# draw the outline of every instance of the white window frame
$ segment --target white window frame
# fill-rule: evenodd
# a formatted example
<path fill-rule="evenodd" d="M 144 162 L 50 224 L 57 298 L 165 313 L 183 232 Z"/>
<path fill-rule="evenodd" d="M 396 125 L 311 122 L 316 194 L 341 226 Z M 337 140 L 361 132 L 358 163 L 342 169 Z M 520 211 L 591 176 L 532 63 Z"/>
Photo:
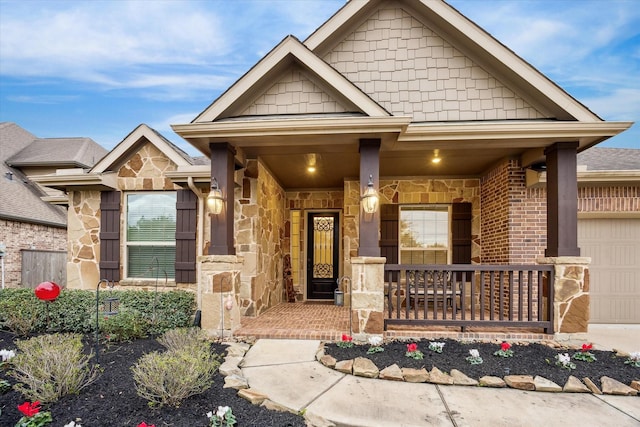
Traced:
<path fill-rule="evenodd" d="M 175 235 L 171 241 L 154 241 L 140 242 L 138 241 L 128 242 L 128 221 L 129 195 L 167 194 L 172 193 L 177 201 L 177 191 L 130 191 L 125 193 L 124 198 L 124 220 L 122 237 L 124 250 L 123 265 L 124 276 L 125 280 L 141 280 L 166 279 L 163 271 L 157 272 L 157 278 L 154 270 L 149 270 L 149 277 L 129 277 L 129 248 L 132 246 L 159 246 L 174 247 L 175 251 L 176 244 Z M 174 270 L 173 278 L 168 279 L 174 281 L 175 275 L 175 270 Z M 177 210 L 174 203 L 174 208 L 177 218 Z"/>

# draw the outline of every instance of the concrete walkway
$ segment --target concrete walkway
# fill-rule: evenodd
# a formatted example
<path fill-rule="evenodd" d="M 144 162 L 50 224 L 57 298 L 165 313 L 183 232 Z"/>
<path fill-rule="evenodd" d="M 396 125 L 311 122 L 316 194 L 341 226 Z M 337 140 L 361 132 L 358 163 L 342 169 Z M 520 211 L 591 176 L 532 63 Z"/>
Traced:
<path fill-rule="evenodd" d="M 314 359 L 321 341 L 313 340 L 282 340 L 260 339 L 248 351 L 242 363 L 242 372 L 252 389 L 268 396 L 271 400 L 296 412 L 304 410 L 308 416 L 319 416 L 339 426 L 395 427 L 426 426 L 562 426 L 579 425 L 602 426 L 640 426 L 640 397 L 612 396 L 601 396 L 582 394 L 531 392 L 512 389 L 498 389 L 456 386 L 441 386 L 423 383 L 418 384 L 365 378 L 343 374 L 323 366 Z"/>

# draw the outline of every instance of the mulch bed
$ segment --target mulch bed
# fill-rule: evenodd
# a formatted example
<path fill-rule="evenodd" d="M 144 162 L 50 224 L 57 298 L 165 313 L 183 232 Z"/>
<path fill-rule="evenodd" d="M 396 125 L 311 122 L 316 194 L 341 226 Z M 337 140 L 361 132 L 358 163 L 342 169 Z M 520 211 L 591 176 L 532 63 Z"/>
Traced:
<path fill-rule="evenodd" d="M 522 375 L 541 376 L 563 387 L 571 374 L 580 379 L 588 377 L 600 388 L 600 377 L 607 376 L 628 385 L 634 380 L 640 380 L 640 369 L 624 363 L 626 358 L 616 357 L 614 352 L 591 350 L 597 360 L 592 362 L 586 362 L 572 359 L 577 369 L 569 371 L 555 365 L 555 356 L 559 353 L 568 353 L 571 357 L 577 350 L 555 349 L 543 344 L 531 343 L 524 345 L 512 344 L 513 356 L 506 358 L 494 356 L 494 352 L 500 349 L 500 344 L 481 342 L 467 343 L 449 339 L 432 340 L 445 343 L 443 353 L 438 353 L 428 350 L 430 340 L 409 341 L 405 342 L 395 341 L 384 344 L 385 351 L 366 355 L 369 345 L 355 345 L 350 348 L 341 348 L 334 344 L 325 344 L 325 352 L 339 361 L 365 357 L 371 360 L 381 370 L 396 363 L 400 368 L 425 368 L 429 371 L 435 366 L 443 372 L 449 372 L 453 369 L 457 369 L 472 378 L 477 379 L 483 376 L 505 377 L 507 368 L 510 375 Z M 425 359 L 417 360 L 405 356 L 408 342 L 417 342 L 419 350 L 423 352 Z M 477 349 L 484 362 L 478 365 L 472 365 L 466 360 L 470 349 Z"/>
<path fill-rule="evenodd" d="M 238 396 L 236 390 L 231 388 L 223 389 L 224 379 L 220 374 L 216 373 L 213 386 L 205 393 L 186 399 L 179 408 L 167 407 L 152 409 L 147 405 L 147 401 L 137 396 L 130 367 L 143 355 L 152 351 L 164 351 L 164 347 L 152 338 L 136 340 L 130 343 L 112 344 L 108 347 L 100 346 L 99 363 L 104 370 L 99 379 L 79 394 L 67 396 L 56 402 L 49 405 L 43 405 L 42 410 L 50 411 L 54 421 L 49 425 L 53 427 L 61 427 L 72 421 L 80 422 L 84 427 L 107 426 L 135 426 L 144 421 L 149 425 L 153 424 L 157 427 L 166 426 L 208 426 L 206 414 L 210 411 L 215 412 L 218 406 L 230 406 L 238 421 L 237 426 L 241 427 L 246 426 L 305 426 L 304 418 L 294 414 L 274 411 L 257 406 Z M 12 390 L 0 397 L 0 427 L 13 427 L 22 415 L 16 407 L 25 401 L 24 397 L 16 391 Z M 0 349 L 15 349 L 14 335 L 0 330 Z M 7 379 L 14 385 L 15 381 L 7 372 L 0 372 L 0 379 Z M 225 345 L 213 344 L 214 350 L 222 355 L 225 351 Z M 94 345 L 93 339 L 88 336 L 87 349 Z"/>

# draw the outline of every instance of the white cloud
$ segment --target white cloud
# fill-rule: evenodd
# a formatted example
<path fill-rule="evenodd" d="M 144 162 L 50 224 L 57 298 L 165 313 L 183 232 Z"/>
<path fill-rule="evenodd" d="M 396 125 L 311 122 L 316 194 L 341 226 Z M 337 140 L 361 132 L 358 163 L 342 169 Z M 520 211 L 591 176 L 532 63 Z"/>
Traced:
<path fill-rule="evenodd" d="M 596 113 L 601 112 L 605 120 L 628 121 L 635 121 L 640 120 L 640 88 L 636 89 L 632 88 L 621 88 L 601 96 L 583 99 L 584 103 L 590 107 Z"/>

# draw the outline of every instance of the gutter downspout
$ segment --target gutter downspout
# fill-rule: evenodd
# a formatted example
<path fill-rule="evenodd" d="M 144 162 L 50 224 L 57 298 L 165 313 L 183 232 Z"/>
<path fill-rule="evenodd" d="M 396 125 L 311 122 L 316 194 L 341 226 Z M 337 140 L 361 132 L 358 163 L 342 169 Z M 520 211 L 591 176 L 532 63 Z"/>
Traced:
<path fill-rule="evenodd" d="M 189 189 L 198 197 L 198 209 L 197 232 L 197 245 L 196 252 L 197 256 L 204 255 L 202 254 L 203 244 L 203 238 L 204 210 L 203 193 L 195 185 L 192 176 L 189 176 L 187 181 Z M 196 271 L 198 283 L 199 283 L 201 268 L 201 264 L 196 261 Z M 197 306 L 201 311 L 202 307 L 201 294 L 198 289 L 197 296 Z"/>

